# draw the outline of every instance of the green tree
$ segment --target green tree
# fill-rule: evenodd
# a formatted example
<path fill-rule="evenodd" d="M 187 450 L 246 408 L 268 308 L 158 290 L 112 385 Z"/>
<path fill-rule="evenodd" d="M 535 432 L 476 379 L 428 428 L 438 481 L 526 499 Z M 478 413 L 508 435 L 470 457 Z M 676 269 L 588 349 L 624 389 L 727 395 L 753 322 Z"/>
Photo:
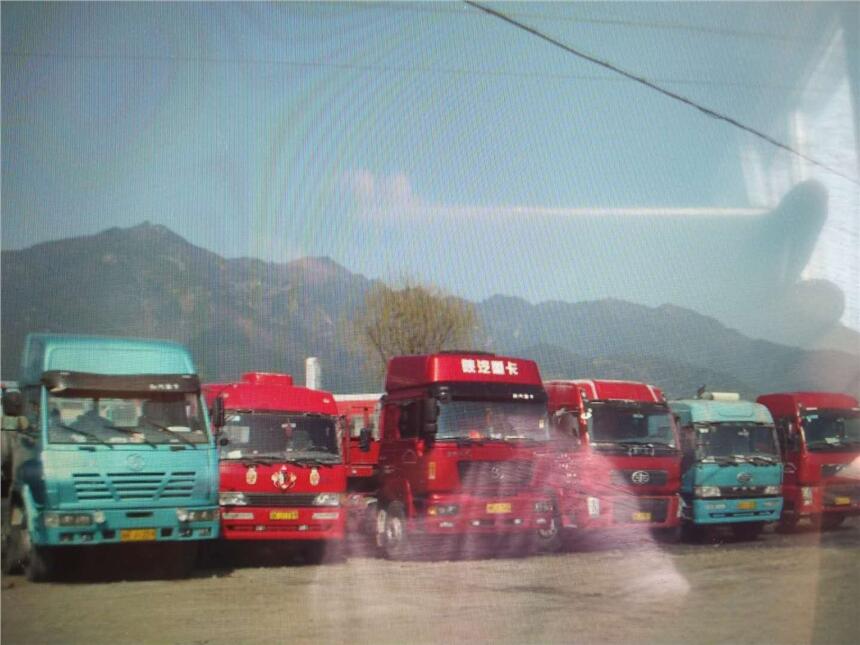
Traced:
<path fill-rule="evenodd" d="M 355 343 L 366 358 L 368 366 L 375 376 L 383 377 L 389 359 L 394 356 L 403 355 L 431 353 L 446 349 L 470 347 L 477 334 L 479 323 L 473 304 L 445 293 L 437 287 L 415 283 L 406 279 L 398 289 L 382 284 L 377 284 L 368 291 L 365 297 L 363 311 L 351 322 Z"/>

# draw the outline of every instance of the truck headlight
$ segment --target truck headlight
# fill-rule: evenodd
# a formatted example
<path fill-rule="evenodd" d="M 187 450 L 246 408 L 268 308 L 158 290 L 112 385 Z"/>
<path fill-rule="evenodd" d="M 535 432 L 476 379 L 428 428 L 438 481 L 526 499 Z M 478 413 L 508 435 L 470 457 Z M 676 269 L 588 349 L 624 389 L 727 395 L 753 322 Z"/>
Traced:
<path fill-rule="evenodd" d="M 315 506 L 340 506 L 340 495 L 336 493 L 318 493 L 312 503 Z"/>
<path fill-rule="evenodd" d="M 93 522 L 93 518 L 91 514 L 87 513 L 60 513 L 50 512 L 43 514 L 43 523 L 45 527 L 50 528 L 77 526 L 90 526 Z"/>
<path fill-rule="evenodd" d="M 190 510 L 180 508 L 176 510 L 177 520 L 180 522 L 193 522 L 212 521 L 217 518 L 217 509 Z"/>
<path fill-rule="evenodd" d="M 717 486 L 695 486 L 694 489 L 694 496 L 701 498 L 712 498 L 721 496 L 720 488 Z"/>
<path fill-rule="evenodd" d="M 769 485 L 764 487 L 763 494 L 768 495 L 782 495 L 782 487 L 779 485 Z"/>
<path fill-rule="evenodd" d="M 812 487 L 801 487 L 802 500 L 804 504 L 812 504 L 813 500 L 813 491 Z"/>
<path fill-rule="evenodd" d="M 428 506 L 427 514 L 432 516 L 443 515 L 454 515 L 458 513 L 459 509 L 458 505 L 454 504 L 436 504 Z"/>
<path fill-rule="evenodd" d="M 247 499 L 243 492 L 228 491 L 228 492 L 219 492 L 219 505 L 224 506 L 242 506 L 247 505 Z"/>

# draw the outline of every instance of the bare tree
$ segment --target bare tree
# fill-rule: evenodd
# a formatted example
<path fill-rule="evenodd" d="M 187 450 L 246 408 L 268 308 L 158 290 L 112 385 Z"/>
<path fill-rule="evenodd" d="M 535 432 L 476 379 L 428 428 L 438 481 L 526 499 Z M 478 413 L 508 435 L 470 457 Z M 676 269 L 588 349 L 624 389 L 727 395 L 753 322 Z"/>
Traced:
<path fill-rule="evenodd" d="M 473 304 L 451 296 L 432 286 L 419 284 L 406 279 L 400 288 L 392 288 L 382 284 L 375 285 L 366 294 L 363 311 L 352 323 L 354 336 L 375 376 L 383 377 L 388 361 L 392 356 L 429 353 L 457 347 L 468 347 L 474 340 L 478 326 L 478 319 Z"/>

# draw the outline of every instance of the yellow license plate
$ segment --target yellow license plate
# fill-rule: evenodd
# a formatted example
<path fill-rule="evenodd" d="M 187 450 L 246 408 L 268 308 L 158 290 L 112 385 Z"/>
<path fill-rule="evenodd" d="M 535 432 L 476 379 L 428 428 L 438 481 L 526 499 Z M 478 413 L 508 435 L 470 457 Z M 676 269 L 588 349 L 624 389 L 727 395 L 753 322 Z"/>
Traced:
<path fill-rule="evenodd" d="M 497 514 L 512 513 L 512 505 L 509 503 L 488 503 L 486 506 L 486 512 L 492 514 Z"/>
<path fill-rule="evenodd" d="M 120 542 L 131 542 L 152 541 L 156 540 L 156 529 L 152 528 L 153 529 L 124 529 L 120 530 Z"/>
<path fill-rule="evenodd" d="M 850 505 L 851 501 L 851 497 L 843 497 L 839 496 L 841 497 L 835 497 L 834 500 L 834 505 Z"/>
<path fill-rule="evenodd" d="M 272 520 L 297 520 L 299 515 L 298 510 L 284 510 L 282 511 L 271 511 L 268 517 Z"/>
<path fill-rule="evenodd" d="M 652 517 L 650 512 L 633 512 L 632 517 L 633 521 L 641 521 L 645 522 L 650 521 Z"/>
<path fill-rule="evenodd" d="M 740 501 L 736 507 L 740 510 L 752 510 L 756 508 L 756 501 Z"/>

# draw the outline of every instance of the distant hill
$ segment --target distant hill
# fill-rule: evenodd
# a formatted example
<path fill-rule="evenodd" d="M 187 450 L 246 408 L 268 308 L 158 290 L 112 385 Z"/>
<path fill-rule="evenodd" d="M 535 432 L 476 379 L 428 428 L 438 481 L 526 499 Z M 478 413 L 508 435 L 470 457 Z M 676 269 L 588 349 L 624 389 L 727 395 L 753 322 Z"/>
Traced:
<path fill-rule="evenodd" d="M 364 372 L 343 324 L 355 313 L 373 282 L 326 258 L 305 258 L 282 265 L 248 258 L 228 259 L 191 244 L 165 227 L 144 224 L 128 229 L 110 229 L 96 235 L 44 243 L 27 249 L 2 252 L 2 375 L 6 379 L 17 377 L 19 356 L 26 332 L 43 331 L 113 334 L 174 339 L 190 345 L 204 379 L 228 379 L 250 369 L 284 371 L 302 377 L 305 356 L 321 357 L 325 387 L 342 392 L 379 389 L 379 384 Z M 484 324 L 482 344 L 485 348 L 537 358 L 547 377 L 605 377 L 642 379 L 663 387 L 671 397 L 690 394 L 700 385 L 738 390 L 749 396 L 765 391 L 804 388 L 860 392 L 860 360 L 842 351 L 805 350 L 748 338 L 713 319 L 670 304 L 652 308 L 617 300 L 572 303 L 550 302 L 534 305 L 517 298 L 496 296 L 475 305 Z"/>

